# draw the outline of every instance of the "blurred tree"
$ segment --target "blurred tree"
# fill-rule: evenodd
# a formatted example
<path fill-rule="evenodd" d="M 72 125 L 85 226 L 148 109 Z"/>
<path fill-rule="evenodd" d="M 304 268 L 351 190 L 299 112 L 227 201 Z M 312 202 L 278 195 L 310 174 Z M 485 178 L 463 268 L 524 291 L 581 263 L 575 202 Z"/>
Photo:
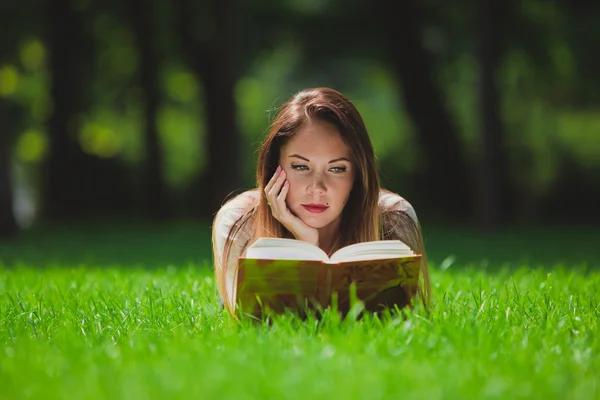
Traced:
<path fill-rule="evenodd" d="M 69 0 L 47 0 L 45 10 L 47 20 L 48 32 L 47 36 L 49 52 L 50 88 L 53 107 L 47 126 L 49 137 L 49 152 L 44 171 L 42 212 L 45 217 L 58 220 L 67 218 L 80 217 L 90 205 L 85 202 L 83 190 L 86 185 L 85 163 L 88 156 L 81 151 L 77 141 L 84 104 L 84 91 L 88 82 L 85 69 L 84 57 L 85 47 L 90 45 L 85 40 L 87 36 L 84 31 L 84 22 L 80 11 L 74 10 Z"/>
<path fill-rule="evenodd" d="M 407 0 L 400 2 L 392 0 L 379 0 L 373 3 L 377 9 L 387 51 L 387 58 L 392 69 L 398 77 L 398 87 L 404 100 L 404 104 L 418 131 L 418 140 L 426 159 L 424 163 L 426 167 L 421 177 L 424 203 L 433 210 L 437 210 L 444 216 L 464 217 L 470 214 L 473 202 L 471 184 L 464 153 L 459 141 L 456 128 L 444 104 L 443 95 L 431 66 L 430 56 L 424 47 L 422 36 L 423 23 L 421 11 L 416 0 Z"/>
<path fill-rule="evenodd" d="M 479 188 L 477 215 L 479 224 L 484 228 L 493 228 L 508 215 L 508 203 L 510 199 L 510 184 L 508 174 L 508 169 L 501 111 L 500 93 L 498 89 L 498 71 L 501 65 L 506 43 L 504 30 L 509 26 L 509 15 L 511 11 L 511 0 L 479 0 L 479 56 L 480 74 L 479 91 L 481 143 L 480 166 L 478 170 Z"/>
<path fill-rule="evenodd" d="M 235 26 L 234 21 L 234 0 L 217 0 L 193 2 L 193 0 L 177 0 L 178 23 L 184 59 L 202 84 L 206 114 L 208 159 L 203 177 L 195 183 L 191 191 L 192 202 L 195 206 L 194 214 L 210 219 L 220 207 L 227 196 L 241 187 L 242 180 L 241 165 L 241 139 L 236 124 L 237 120 L 234 93 L 235 77 L 233 67 L 233 57 L 236 52 L 234 45 Z"/>
<path fill-rule="evenodd" d="M 125 167 L 113 158 L 106 158 L 83 151 L 80 143 L 81 135 L 86 132 L 84 127 L 85 115 L 91 104 L 90 88 L 93 77 L 95 46 L 91 30 L 92 26 L 91 22 L 95 11 L 88 3 L 65 0 L 47 0 L 45 6 L 45 16 L 46 36 L 49 51 L 50 93 L 52 104 L 50 117 L 47 121 L 47 131 L 49 138 L 49 152 L 43 169 L 42 214 L 43 218 L 57 222 L 88 217 L 99 217 L 103 214 L 127 213 L 132 211 L 131 197 L 129 193 L 129 184 Z"/>
<path fill-rule="evenodd" d="M 161 219 L 167 217 L 169 213 L 167 201 L 167 189 L 163 175 L 163 157 L 159 140 L 157 124 L 157 113 L 161 98 L 158 81 L 159 60 L 161 59 L 157 49 L 156 37 L 158 27 L 155 20 L 154 5 L 153 0 L 127 0 L 126 5 L 136 41 L 139 58 L 139 77 L 142 90 L 144 94 L 142 102 L 144 111 L 143 118 L 145 151 L 146 155 L 144 166 L 144 203 L 150 216 Z"/>
<path fill-rule="evenodd" d="M 18 233 L 19 228 L 14 215 L 13 192 L 13 186 L 11 178 L 11 170 L 13 158 L 12 153 L 12 144 L 17 135 L 23 112 L 23 106 L 14 97 L 19 85 L 19 72 L 16 65 L 18 46 L 22 38 L 28 31 L 33 29 L 35 19 L 29 15 L 30 8 L 37 5 L 33 0 L 19 2 L 0 2 L 0 26 L 2 26 L 2 35 L 0 35 L 0 239 L 12 237 Z"/>
<path fill-rule="evenodd" d="M 555 157 L 560 166 L 559 173 L 550 190 L 540 204 L 540 215 L 562 222 L 592 224 L 596 227 L 600 220 L 600 214 L 597 210 L 600 199 L 600 159 L 597 155 L 600 154 L 600 56 L 599 46 L 600 28 L 600 2 L 592 0 L 556 0 L 551 3 L 564 28 L 556 34 L 556 22 L 550 19 L 543 28 L 560 38 L 545 49 L 552 62 L 546 63 L 552 67 L 553 74 L 547 80 L 551 105 L 560 106 L 563 115 L 561 126 L 557 129 L 562 130 L 563 141 L 568 136 L 576 146 L 569 149 L 564 147 L 559 148 Z M 582 155 L 587 151 L 596 155 L 594 163 L 590 158 Z"/>
<path fill-rule="evenodd" d="M 593 136 L 600 96 L 599 53 L 595 51 L 600 5 L 592 0 L 534 0 L 526 2 L 483 0 L 475 6 L 465 0 L 453 3 L 379 0 L 374 4 L 361 0 L 289 1 L 179 0 L 173 3 L 144 0 L 115 1 L 28 0 L 0 3 L 0 55 L 10 54 L 9 71 L 22 69 L 14 50 L 28 35 L 49 50 L 50 118 L 37 94 L 46 90 L 44 78 L 37 81 L 38 93 L 27 83 L 28 96 L 13 96 L 3 104 L 1 160 L 20 133 L 10 122 L 20 113 L 34 122 L 23 125 L 49 137 L 49 154 L 42 172 L 43 208 L 46 216 L 60 219 L 96 215 L 99 211 L 136 210 L 128 197 L 134 190 L 154 216 L 166 213 L 166 187 L 162 176 L 165 153 L 176 159 L 180 151 L 161 152 L 156 125 L 157 110 L 162 104 L 161 79 L 170 80 L 169 66 L 177 65 L 181 53 L 200 86 L 207 130 L 206 160 L 202 176 L 193 184 L 190 196 L 196 213 L 209 218 L 227 196 L 241 187 L 242 141 L 237 128 L 235 85 L 250 72 L 257 92 L 286 96 L 306 84 L 325 84 L 360 96 L 363 91 L 376 92 L 361 75 L 385 59 L 398 80 L 397 91 L 413 123 L 426 170 L 416 176 L 413 194 L 421 209 L 437 211 L 444 216 L 464 216 L 478 200 L 478 218 L 487 226 L 503 220 L 511 211 L 510 192 L 520 190 L 518 198 L 531 206 L 513 206 L 554 216 L 566 207 L 588 218 L 600 189 L 595 176 L 599 164 L 575 149 L 597 146 Z M 143 178 L 130 181 L 139 171 L 137 154 L 124 163 L 121 150 L 95 151 L 107 142 L 102 118 L 121 113 L 110 125 L 112 138 L 134 129 L 139 104 L 144 109 L 143 140 L 133 133 L 125 146 L 146 147 Z M 192 89 L 194 108 L 170 103 L 177 111 L 171 119 L 196 118 L 195 93 Z M 401 171 L 396 157 L 388 157 L 385 172 L 413 180 L 408 169 Z M 160 130 L 163 137 L 185 136 L 187 129 L 182 124 Z M 265 77 L 278 70 L 286 70 L 270 90 L 262 91 Z M 118 22 L 123 3 L 137 46 L 133 52 L 127 23 Z M 377 93 L 367 101 L 390 107 L 389 98 Z M 8 163 L 0 163 L 0 182 L 8 182 Z M 116 66 L 114 70 L 95 62 L 94 57 Z M 446 90 L 454 96 L 447 105 L 443 97 Z M 1 184 L 4 199 L 9 199 L 6 183 Z M 176 23 L 165 29 L 175 11 Z M 127 129 L 120 127 L 122 120 L 132 123 Z M 38 125 L 45 119 L 47 133 Z M 447 106 L 458 116 L 455 123 Z M 47 36 L 38 34 L 45 24 Z M 477 193 L 471 177 L 479 182 Z M 499 74 L 505 85 L 498 87 Z M 455 77 L 461 82 L 447 85 Z"/>
<path fill-rule="evenodd" d="M 9 101 L 0 97 L 0 239 L 8 238 L 14 236 L 18 233 L 18 226 L 15 219 L 13 208 L 13 198 L 10 171 L 10 163 L 12 158 L 10 152 L 10 133 L 14 131 L 14 123 L 11 123 L 10 118 L 15 116 L 15 110 L 11 109 Z"/>

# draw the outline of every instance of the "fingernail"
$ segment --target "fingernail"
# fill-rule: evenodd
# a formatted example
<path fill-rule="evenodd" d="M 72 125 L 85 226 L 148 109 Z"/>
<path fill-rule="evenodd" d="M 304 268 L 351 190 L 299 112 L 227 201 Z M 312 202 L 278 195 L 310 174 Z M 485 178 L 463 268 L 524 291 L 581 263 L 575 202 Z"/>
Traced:
<path fill-rule="evenodd" d="M 285 183 L 283 184 L 287 186 L 288 184 L 289 186 L 289 180 L 286 179 Z"/>
<path fill-rule="evenodd" d="M 277 171 L 276 169 L 276 174 L 279 174 L 280 173 L 282 169 L 281 166 L 278 166 Z"/>

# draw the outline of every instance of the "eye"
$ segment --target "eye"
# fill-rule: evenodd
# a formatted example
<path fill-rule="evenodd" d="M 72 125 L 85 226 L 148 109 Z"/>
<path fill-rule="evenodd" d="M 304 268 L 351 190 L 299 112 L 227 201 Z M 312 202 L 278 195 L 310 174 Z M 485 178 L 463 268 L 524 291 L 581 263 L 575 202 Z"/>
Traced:
<path fill-rule="evenodd" d="M 300 171 L 304 170 L 308 170 L 308 167 L 305 165 L 300 165 L 292 164 L 291 168 L 294 170 Z"/>
<path fill-rule="evenodd" d="M 347 167 L 343 166 L 337 166 L 339 167 L 334 167 L 330 168 L 330 172 L 331 171 L 335 173 L 342 173 L 347 171 Z"/>

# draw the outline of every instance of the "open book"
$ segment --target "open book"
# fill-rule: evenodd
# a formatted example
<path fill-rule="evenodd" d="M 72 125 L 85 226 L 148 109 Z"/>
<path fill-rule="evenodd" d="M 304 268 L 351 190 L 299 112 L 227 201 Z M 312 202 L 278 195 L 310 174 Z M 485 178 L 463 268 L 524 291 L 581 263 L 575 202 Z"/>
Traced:
<path fill-rule="evenodd" d="M 299 240 L 276 238 L 260 238 L 249 247 L 244 256 L 239 258 L 234 298 L 240 312 L 259 316 L 265 306 L 277 313 L 286 309 L 297 310 L 307 307 L 314 309 L 318 307 L 323 309 L 331 305 L 332 297 L 336 296 L 338 310 L 345 313 L 350 307 L 351 285 L 355 285 L 357 298 L 364 302 L 367 309 L 379 309 L 383 305 L 389 305 L 389 299 L 400 298 L 415 295 L 421 264 L 421 255 L 414 253 L 406 244 L 397 240 L 365 242 L 351 245 L 338 250 L 330 257 L 317 246 Z"/>

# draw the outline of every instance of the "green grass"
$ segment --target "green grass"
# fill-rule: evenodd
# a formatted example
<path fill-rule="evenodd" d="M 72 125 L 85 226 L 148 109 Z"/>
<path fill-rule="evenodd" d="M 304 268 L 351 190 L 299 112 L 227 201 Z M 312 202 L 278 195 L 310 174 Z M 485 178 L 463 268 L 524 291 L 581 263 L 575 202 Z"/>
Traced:
<path fill-rule="evenodd" d="M 436 398 L 600 398 L 600 277 L 597 254 L 589 252 L 589 261 L 542 262 L 549 254 L 563 254 L 549 237 L 555 237 L 565 248 L 579 245 L 582 252 L 593 249 L 580 240 L 588 234 L 546 235 L 544 240 L 523 244 L 524 237 L 536 237 L 530 233 L 515 231 L 513 242 L 507 242 L 511 235 L 486 237 L 466 234 L 452 236 L 441 230 L 429 238 L 433 263 L 432 279 L 435 300 L 428 314 L 418 308 L 404 318 L 390 315 L 342 321 L 330 314 L 321 321 L 300 321 L 290 315 L 277 317 L 265 324 L 232 320 L 218 307 L 209 262 L 194 260 L 194 248 L 199 249 L 196 257 L 208 259 L 205 229 L 189 227 L 153 230 L 128 228 L 112 235 L 101 230 L 28 235 L 0 249 L 0 321 L 0 399 L 41 398 L 323 398 L 327 399 Z M 492 261 L 476 262 L 479 254 L 489 255 Z M 500 251 L 499 236 L 509 252 Z M 456 253 L 454 264 L 445 257 Z"/>

